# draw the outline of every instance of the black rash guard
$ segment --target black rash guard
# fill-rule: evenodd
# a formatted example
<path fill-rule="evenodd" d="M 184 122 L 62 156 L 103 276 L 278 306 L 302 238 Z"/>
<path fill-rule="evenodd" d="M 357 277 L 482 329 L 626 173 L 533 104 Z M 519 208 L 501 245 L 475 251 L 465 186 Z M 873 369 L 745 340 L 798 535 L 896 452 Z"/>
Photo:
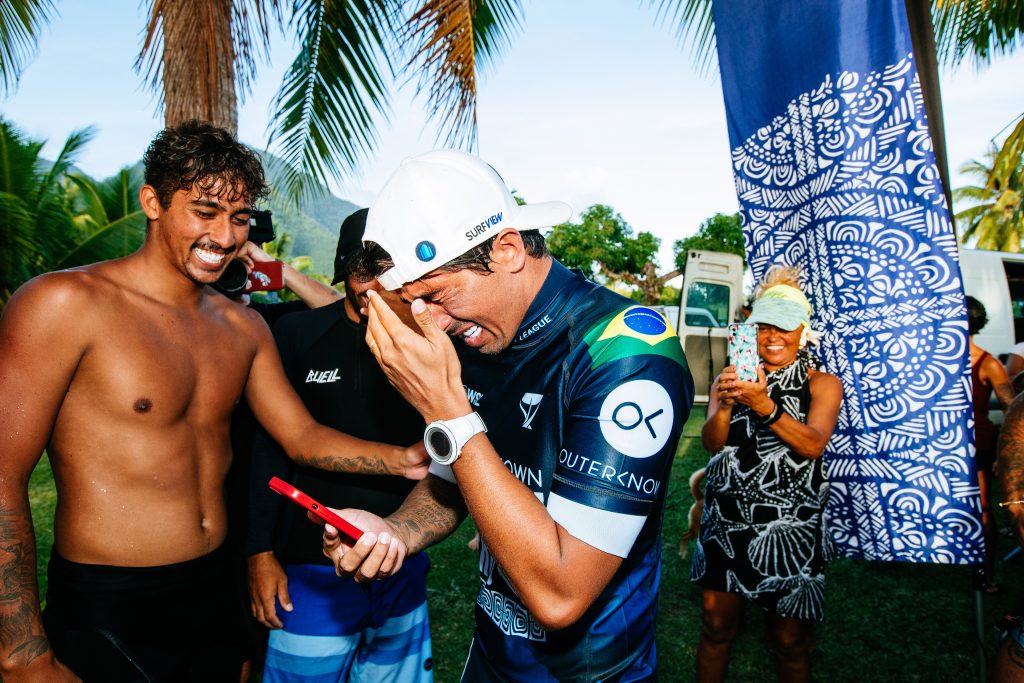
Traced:
<path fill-rule="evenodd" d="M 423 419 L 391 386 L 365 343 L 365 327 L 348 319 L 342 301 L 327 306 L 282 317 L 273 329 L 287 376 L 315 420 L 357 438 L 408 446 L 423 438 Z M 262 429 L 254 445 L 250 481 L 249 516 L 246 550 L 248 556 L 273 549 L 283 564 L 331 564 L 322 554 L 322 527 L 309 521 L 303 508 L 287 503 L 268 489 L 267 482 L 272 475 L 281 478 L 330 507 L 364 509 L 383 517 L 397 509 L 416 482 L 401 477 L 339 473 L 299 466 L 290 461 Z"/>

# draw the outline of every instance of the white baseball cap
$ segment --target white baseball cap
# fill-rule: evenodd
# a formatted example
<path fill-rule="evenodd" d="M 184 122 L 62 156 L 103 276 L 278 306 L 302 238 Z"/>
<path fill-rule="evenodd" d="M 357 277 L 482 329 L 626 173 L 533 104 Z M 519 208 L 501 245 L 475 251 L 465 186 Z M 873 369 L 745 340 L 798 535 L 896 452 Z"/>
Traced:
<path fill-rule="evenodd" d="M 550 202 L 518 206 L 499 174 L 488 164 L 476 156 L 453 150 L 435 150 L 404 159 L 399 168 L 387 181 L 370 208 L 363 240 L 376 242 L 390 254 L 395 265 L 377 279 L 388 290 L 397 289 L 454 259 L 506 228 L 525 230 L 554 226 L 569 220 L 572 208 L 563 202 Z"/>

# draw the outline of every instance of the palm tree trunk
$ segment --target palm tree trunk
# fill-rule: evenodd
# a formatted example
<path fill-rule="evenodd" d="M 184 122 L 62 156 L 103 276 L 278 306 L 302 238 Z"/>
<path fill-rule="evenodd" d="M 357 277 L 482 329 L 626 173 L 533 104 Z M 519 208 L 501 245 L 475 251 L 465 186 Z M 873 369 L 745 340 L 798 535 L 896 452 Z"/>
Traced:
<path fill-rule="evenodd" d="M 227 129 L 233 135 L 237 135 L 237 102 L 235 78 L 235 48 L 232 38 L 232 0 L 155 0 L 154 11 L 159 12 L 163 25 L 163 68 L 162 72 L 165 125 L 171 127 L 191 119 L 199 119 Z"/>

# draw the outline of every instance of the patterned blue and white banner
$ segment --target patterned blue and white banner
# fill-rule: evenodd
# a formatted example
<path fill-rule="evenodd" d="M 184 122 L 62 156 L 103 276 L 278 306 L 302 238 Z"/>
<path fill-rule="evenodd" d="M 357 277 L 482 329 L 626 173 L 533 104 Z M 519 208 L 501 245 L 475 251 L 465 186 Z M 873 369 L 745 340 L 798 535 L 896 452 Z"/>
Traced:
<path fill-rule="evenodd" d="M 955 240 L 933 154 L 903 0 L 714 0 L 714 14 L 736 185 L 742 213 L 748 260 L 756 279 L 775 262 L 802 266 L 814 312 L 814 327 L 823 332 L 820 354 L 828 371 L 840 377 L 846 390 L 838 426 L 825 457 L 830 481 L 829 523 L 840 554 L 869 559 L 946 563 L 979 563 L 982 551 L 980 508 L 973 459 L 973 426 L 965 306 Z"/>

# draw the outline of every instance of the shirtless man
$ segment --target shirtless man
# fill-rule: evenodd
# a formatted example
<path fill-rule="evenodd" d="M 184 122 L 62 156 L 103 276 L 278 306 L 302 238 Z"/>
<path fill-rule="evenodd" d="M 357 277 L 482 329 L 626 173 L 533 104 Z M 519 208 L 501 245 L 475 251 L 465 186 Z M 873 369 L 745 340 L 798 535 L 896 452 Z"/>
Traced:
<path fill-rule="evenodd" d="M 129 257 L 37 277 L 14 294 L 0 323 L 0 550 L 0 674 L 5 682 L 85 680 L 238 680 L 242 657 L 233 567 L 223 558 L 226 518 L 223 483 L 230 462 L 229 419 L 242 394 L 272 437 L 299 463 L 339 471 L 425 476 L 427 460 L 421 445 L 403 448 L 355 439 L 315 423 L 287 382 L 271 333 L 256 313 L 230 301 L 208 287 L 245 245 L 253 203 L 268 192 L 259 159 L 221 129 L 193 122 L 159 133 L 145 154 L 146 180 L 139 197 L 149 223 L 144 245 Z M 34 538 L 26 483 L 44 449 L 49 453 L 58 493 L 45 625 L 39 609 Z"/>

